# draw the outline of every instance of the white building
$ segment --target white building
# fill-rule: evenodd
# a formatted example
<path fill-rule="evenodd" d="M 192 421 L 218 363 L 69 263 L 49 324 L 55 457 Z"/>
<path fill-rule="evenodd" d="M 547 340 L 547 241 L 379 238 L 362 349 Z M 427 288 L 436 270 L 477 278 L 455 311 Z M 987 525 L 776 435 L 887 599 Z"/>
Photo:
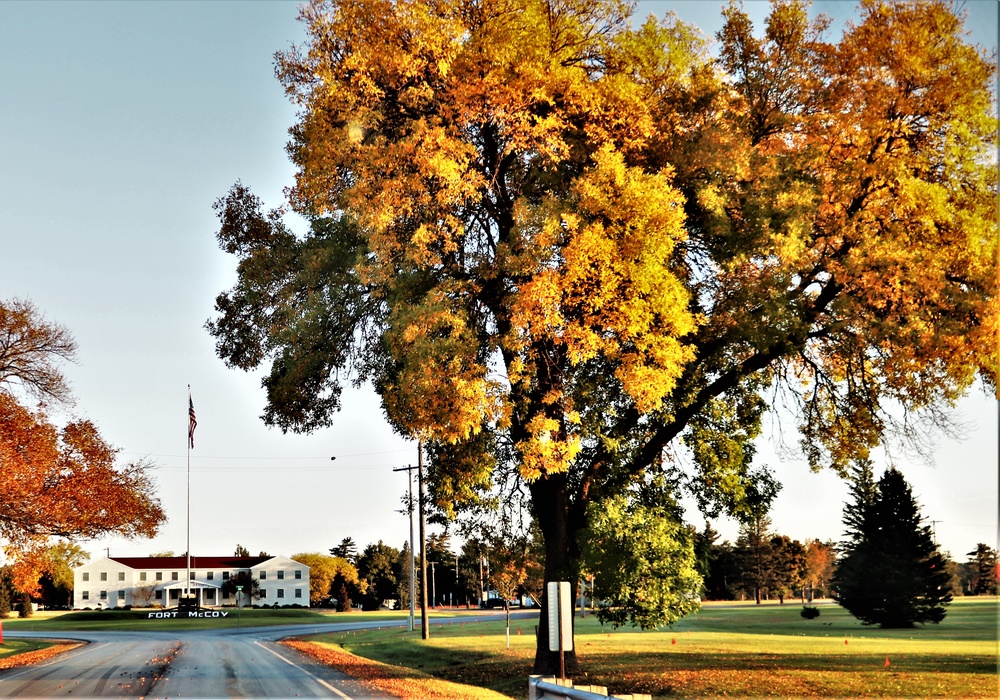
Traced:
<path fill-rule="evenodd" d="M 149 607 L 157 605 L 175 608 L 184 592 L 187 574 L 187 558 L 183 556 L 169 557 L 107 557 L 81 565 L 74 570 L 73 608 L 77 609 L 118 608 L 126 606 Z M 225 581 L 242 571 L 249 572 L 251 577 L 259 582 L 260 598 L 251 601 L 243 594 L 241 604 L 309 606 L 309 567 L 284 556 L 232 557 L 193 557 L 190 564 L 191 579 L 188 585 L 191 595 L 197 597 L 200 606 L 236 605 L 236 596 L 224 595 L 221 589 Z"/>

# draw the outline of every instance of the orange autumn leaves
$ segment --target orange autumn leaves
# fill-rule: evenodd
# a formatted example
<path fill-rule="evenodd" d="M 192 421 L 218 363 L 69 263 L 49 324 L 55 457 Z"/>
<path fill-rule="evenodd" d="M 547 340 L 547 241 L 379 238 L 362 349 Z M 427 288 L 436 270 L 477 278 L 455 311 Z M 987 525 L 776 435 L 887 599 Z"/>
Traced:
<path fill-rule="evenodd" d="M 507 431 L 515 420 L 522 474 L 529 477 L 567 470 L 580 449 L 579 416 L 571 389 L 558 380 L 540 390 L 538 376 L 545 365 L 604 361 L 642 413 L 658 410 L 693 353 L 680 339 L 695 327 L 688 290 L 670 262 L 677 243 L 685 238 L 683 197 L 673 185 L 671 167 L 644 168 L 630 162 L 656 132 L 648 96 L 659 87 L 684 81 L 699 48 L 693 32 L 682 25 L 652 22 L 634 34 L 620 31 L 631 9 L 624 2 L 573 3 L 557 10 L 544 2 L 407 2 L 312 2 L 301 11 L 313 37 L 310 45 L 279 55 L 278 73 L 293 101 L 303 107 L 291 150 L 300 168 L 291 202 L 320 213 L 347 212 L 365 232 L 369 253 L 357 268 L 361 280 L 387 298 L 389 313 L 385 341 L 395 366 L 381 392 L 390 418 L 406 433 L 449 444 L 467 441 L 484 429 Z M 589 53 L 604 51 L 617 65 L 604 80 L 594 79 Z M 626 76 L 640 69 L 645 85 Z"/>
<path fill-rule="evenodd" d="M 153 536 L 164 513 L 150 497 L 151 486 L 142 464 L 116 465 L 117 450 L 106 443 L 90 421 L 76 421 L 57 429 L 43 413 L 27 411 L 8 395 L 0 393 L 0 498 L 0 534 L 11 544 L 19 545 L 50 535 L 72 538 L 93 538 L 111 531 L 127 537 Z"/>
<path fill-rule="evenodd" d="M 26 393 L 57 401 L 68 401 L 65 383 L 53 362 L 53 339 L 59 339 L 71 358 L 73 345 L 65 329 L 45 322 L 37 311 L 27 302 L 0 302 L 0 365 L 16 368 L 0 378 L 0 540 L 15 562 L 14 573 L 19 590 L 33 592 L 44 560 L 38 556 L 49 537 L 93 538 L 112 533 L 128 537 L 152 537 L 166 516 L 155 496 L 143 461 L 120 465 L 117 458 L 119 451 L 105 441 L 89 420 L 73 420 L 58 426 L 42 405 L 32 411 L 21 404 L 14 392 L 15 382 Z M 58 395 L 46 389 L 50 386 L 62 387 Z"/>
<path fill-rule="evenodd" d="M 935 418 L 979 376 L 996 384 L 995 118 L 991 114 L 992 65 L 964 40 L 953 6 L 932 0 L 889 3 L 865 0 L 839 38 L 800 1 L 775 2 L 763 27 L 754 28 L 738 3 L 727 6 L 714 60 L 700 32 L 670 17 L 632 24 L 629 4 L 612 0 L 313 0 L 301 10 L 308 40 L 277 57 L 277 73 L 299 114 L 288 150 L 297 172 L 289 203 L 314 225 L 300 247 L 332 250 L 331 277 L 309 260 L 246 268 L 232 297 L 221 297 L 220 351 L 244 369 L 271 356 L 283 392 L 270 395 L 268 419 L 299 431 L 328 423 L 342 376 L 373 381 L 395 428 L 455 458 L 436 500 L 444 506 L 489 483 L 494 463 L 532 480 L 579 484 L 582 500 L 639 483 L 669 443 L 681 439 L 704 464 L 720 462 L 711 407 L 772 395 L 797 414 L 808 461 L 842 469 L 849 458 L 908 428 L 892 421 L 895 405 Z M 259 258 L 278 262 L 300 243 L 275 239 Z M 746 436 L 759 432 L 759 413 L 745 412 Z M 733 471 L 750 462 L 733 456 Z"/>

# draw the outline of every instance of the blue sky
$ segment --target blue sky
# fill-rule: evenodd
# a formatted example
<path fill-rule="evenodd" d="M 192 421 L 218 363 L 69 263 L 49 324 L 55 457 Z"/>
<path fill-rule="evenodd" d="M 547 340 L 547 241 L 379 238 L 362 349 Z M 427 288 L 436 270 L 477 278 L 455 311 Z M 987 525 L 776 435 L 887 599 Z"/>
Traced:
<path fill-rule="evenodd" d="M 191 385 L 199 423 L 192 459 L 192 551 L 198 555 L 228 554 L 240 543 L 253 552 L 325 551 L 348 535 L 361 545 L 381 539 L 399 547 L 408 536 L 407 520 L 397 512 L 407 481 L 391 469 L 416 461 L 416 446 L 390 432 L 371 391 L 350 391 L 333 428 L 308 436 L 285 435 L 263 427 L 260 377 L 224 368 L 204 327 L 216 295 L 234 282 L 234 262 L 216 248 L 212 203 L 239 178 L 274 207 L 294 175 L 283 148 L 295 115 L 273 75 L 273 54 L 304 38 L 293 2 L 6 2 L 0 5 L 0 298 L 29 297 L 52 320 L 68 326 L 80 344 L 79 363 L 66 368 L 78 398 L 77 413 L 92 419 L 127 458 L 149 457 L 170 521 L 155 540 L 131 542 L 116 538 L 84 543 L 89 552 L 134 556 L 185 548 L 187 385 Z M 997 543 L 997 404 L 981 392 L 960 406 L 968 428 L 965 441 L 941 440 L 934 466 L 903 458 L 901 465 L 945 549 L 960 557 L 981 541 Z M 846 488 L 832 473 L 812 474 L 800 460 L 778 458 L 766 443 L 760 454 L 785 484 L 772 513 L 777 530 L 794 537 L 838 538 Z M 639 15 L 673 10 L 711 35 L 721 26 L 718 1 L 640 2 Z M 974 42 L 996 46 L 997 5 L 991 0 L 969 0 Z M 819 2 L 813 7 L 841 21 L 853 11 L 853 2 Z M 753 1 L 747 7 L 759 21 L 767 4 Z M 736 537 L 732 523 L 715 523 L 728 538 Z"/>

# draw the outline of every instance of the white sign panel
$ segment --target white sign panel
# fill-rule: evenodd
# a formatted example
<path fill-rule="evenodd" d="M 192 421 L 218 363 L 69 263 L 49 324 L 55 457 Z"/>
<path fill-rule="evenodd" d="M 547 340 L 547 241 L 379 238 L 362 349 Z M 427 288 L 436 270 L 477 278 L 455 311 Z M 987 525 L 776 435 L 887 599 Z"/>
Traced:
<path fill-rule="evenodd" d="M 573 610 L 570 583 L 562 580 L 562 582 L 547 582 L 546 587 L 549 639 L 549 651 L 560 651 L 560 629 L 562 640 L 562 649 L 570 652 L 573 648 L 573 639 L 572 620 Z"/>

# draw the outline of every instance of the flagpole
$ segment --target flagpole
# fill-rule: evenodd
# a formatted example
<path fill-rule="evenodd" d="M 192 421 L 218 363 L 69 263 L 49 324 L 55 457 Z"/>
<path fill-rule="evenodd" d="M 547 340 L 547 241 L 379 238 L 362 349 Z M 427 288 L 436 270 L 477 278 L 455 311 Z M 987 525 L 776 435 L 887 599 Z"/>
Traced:
<path fill-rule="evenodd" d="M 188 385 L 189 399 L 189 417 L 187 447 L 187 541 L 186 561 L 187 571 L 184 590 L 186 599 L 190 599 L 191 560 L 190 537 L 190 497 L 191 469 L 190 454 L 193 441 L 193 423 L 194 417 L 193 401 L 191 395 L 190 385 Z"/>

